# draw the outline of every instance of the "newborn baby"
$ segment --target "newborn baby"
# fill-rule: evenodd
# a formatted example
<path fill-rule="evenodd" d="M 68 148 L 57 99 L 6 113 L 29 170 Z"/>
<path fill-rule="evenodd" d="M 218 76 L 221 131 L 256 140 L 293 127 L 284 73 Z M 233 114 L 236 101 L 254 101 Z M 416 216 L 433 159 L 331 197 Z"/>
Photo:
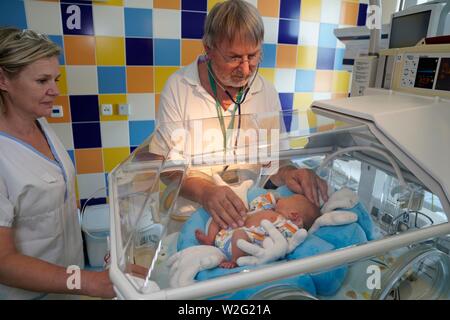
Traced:
<path fill-rule="evenodd" d="M 206 234 L 199 229 L 196 230 L 195 235 L 197 239 L 201 244 L 208 245 L 214 245 L 222 250 L 226 256 L 228 260 L 221 262 L 219 266 L 223 268 L 233 268 L 237 266 L 237 259 L 245 254 L 236 244 L 239 239 L 243 239 L 250 242 L 261 244 L 267 235 L 264 229 L 260 226 L 261 220 L 269 220 L 287 239 L 291 237 L 301 228 L 309 229 L 320 214 L 319 208 L 302 195 L 297 194 L 284 198 L 277 199 L 273 193 L 269 192 L 258 197 L 251 202 L 249 206 L 251 211 L 247 213 L 244 223 L 244 226 L 233 229 L 221 229 L 211 218 L 206 228 L 208 233 Z"/>

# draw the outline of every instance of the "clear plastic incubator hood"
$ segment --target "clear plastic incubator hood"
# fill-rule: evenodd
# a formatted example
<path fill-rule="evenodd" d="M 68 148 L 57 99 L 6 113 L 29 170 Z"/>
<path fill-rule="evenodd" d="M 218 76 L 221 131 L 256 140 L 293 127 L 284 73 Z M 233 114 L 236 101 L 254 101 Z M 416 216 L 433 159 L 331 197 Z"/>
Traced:
<path fill-rule="evenodd" d="M 225 120 L 225 125 L 233 121 L 235 129 L 228 134 L 228 145 L 223 145 L 222 130 L 218 133 L 210 128 L 217 127 L 217 119 L 187 120 L 181 123 L 159 123 L 153 134 L 109 175 L 111 239 L 111 258 L 110 275 L 119 298 L 124 299 L 429 299 L 449 299 L 450 201 L 450 103 L 446 100 L 384 90 L 371 90 L 366 96 L 315 102 L 309 112 L 296 111 L 273 114 L 244 115 Z M 354 212 L 358 220 L 341 225 L 324 225 L 309 235 L 297 248 L 282 259 L 262 265 L 224 269 L 217 267 L 200 271 L 192 275 L 192 281 L 181 285 L 172 279 L 168 262 L 175 253 L 200 244 L 195 240 L 194 229 L 206 226 L 205 213 L 201 206 L 185 198 L 182 186 L 188 177 L 196 176 L 210 179 L 216 173 L 232 187 L 252 179 L 254 189 L 267 186 L 268 177 L 286 163 L 313 170 L 328 183 L 330 194 L 347 188 L 358 200 L 345 210 Z M 136 265 L 147 269 L 146 278 L 134 273 Z"/>

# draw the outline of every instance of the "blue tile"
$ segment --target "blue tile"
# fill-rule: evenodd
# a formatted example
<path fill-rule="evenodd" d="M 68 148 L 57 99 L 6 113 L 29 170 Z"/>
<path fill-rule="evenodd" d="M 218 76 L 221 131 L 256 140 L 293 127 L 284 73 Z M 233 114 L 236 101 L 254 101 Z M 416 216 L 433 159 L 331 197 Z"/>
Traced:
<path fill-rule="evenodd" d="M 319 47 L 330 48 L 334 48 L 336 47 L 337 39 L 333 32 L 334 32 L 334 29 L 338 28 L 338 25 L 334 24 L 321 23 L 320 25 L 319 34 L 319 40 L 318 45 Z"/>
<path fill-rule="evenodd" d="M 72 122 L 94 122 L 99 121 L 99 104 L 97 95 L 73 95 L 69 97 L 70 101 L 70 105 L 71 115 Z"/>
<path fill-rule="evenodd" d="M 295 44 L 295 46 L 298 42 L 299 24 L 299 20 L 288 20 L 280 19 L 279 22 L 278 43 L 291 44 Z"/>
<path fill-rule="evenodd" d="M 155 121 L 154 120 L 150 120 L 148 121 L 130 121 L 129 123 L 130 145 L 131 146 L 137 146 L 141 144 L 154 130 L 155 125 Z"/>
<path fill-rule="evenodd" d="M 277 45 L 275 44 L 263 44 L 263 59 L 261 65 L 261 67 L 266 68 L 274 68 L 276 65 L 276 53 Z"/>
<path fill-rule="evenodd" d="M 137 149 L 138 146 L 130 146 L 130 154 L 136 149 Z"/>
<path fill-rule="evenodd" d="M 96 198 L 86 199 L 80 199 L 80 204 L 82 209 L 87 200 L 89 200 L 88 204 L 86 205 L 89 206 L 102 204 L 106 204 L 107 202 L 105 197 L 94 197 Z"/>
<path fill-rule="evenodd" d="M 182 0 L 182 10 L 200 11 L 205 12 L 207 11 L 207 0 Z"/>
<path fill-rule="evenodd" d="M 23 1 L 14 0 L 12 1 L 8 1 L 2 0 L 4 1 L 0 1 L 0 26 L 6 26 L 15 27 L 21 29 L 27 29 L 26 15 Z"/>
<path fill-rule="evenodd" d="M 126 57 L 127 65 L 153 65 L 153 44 L 152 39 L 134 38 L 126 38 Z"/>
<path fill-rule="evenodd" d="M 366 21 L 367 15 L 368 4 L 364 4 L 360 3 L 359 6 L 358 18 L 357 22 L 357 26 L 364 26 L 366 25 Z"/>
<path fill-rule="evenodd" d="M 294 96 L 293 93 L 279 93 L 279 97 L 281 104 L 283 110 L 287 110 L 292 109 Z"/>
<path fill-rule="evenodd" d="M 72 129 L 73 133 L 74 145 L 75 149 L 90 148 L 102 148 L 101 141 L 101 137 L 100 122 L 87 122 L 85 123 L 72 123 Z"/>
<path fill-rule="evenodd" d="M 314 91 L 315 81 L 315 71 L 311 70 L 306 70 L 298 69 L 296 72 L 296 76 L 295 91 L 298 92 L 312 92 Z"/>
<path fill-rule="evenodd" d="M 67 150 L 67 154 L 68 153 L 71 160 L 74 166 L 75 167 L 76 167 L 75 162 L 74 150 Z"/>
<path fill-rule="evenodd" d="M 61 3 L 61 10 L 63 29 L 63 34 L 78 35 L 94 35 L 93 20 L 92 9 L 92 5 L 65 4 Z"/>
<path fill-rule="evenodd" d="M 337 48 L 336 50 L 334 64 L 334 69 L 337 70 L 342 70 L 343 68 L 343 62 L 345 51 L 345 49 L 341 48 Z"/>
<path fill-rule="evenodd" d="M 56 44 L 61 48 L 61 53 L 59 57 L 59 61 L 60 65 L 64 65 L 65 63 L 64 52 L 63 37 L 58 35 L 49 35 L 49 38 Z"/>
<path fill-rule="evenodd" d="M 124 12 L 125 16 L 125 35 L 128 37 L 134 37 L 151 38 L 153 33 L 152 32 L 152 10 L 150 9 L 129 8 L 125 8 Z"/>
<path fill-rule="evenodd" d="M 204 22 L 206 17 L 206 12 L 194 12 L 182 11 L 182 38 L 199 39 L 203 37 L 204 26 Z"/>
<path fill-rule="evenodd" d="M 109 196 L 109 190 L 108 177 L 108 173 L 106 173 L 104 174 L 105 178 L 105 185 L 106 189 L 105 192 L 106 190 L 106 195 Z"/>
<path fill-rule="evenodd" d="M 155 65 L 162 66 L 180 66 L 180 40 L 170 39 L 154 39 L 155 53 Z"/>
<path fill-rule="evenodd" d="M 300 7 L 301 1 L 299 0 L 281 0 L 280 3 L 280 18 L 293 19 L 299 19 L 300 17 Z"/>
<path fill-rule="evenodd" d="M 106 67 L 101 66 L 97 67 L 98 73 L 98 79 L 99 93 L 104 94 L 111 94 L 126 93 L 126 71 L 125 67 Z"/>
<path fill-rule="evenodd" d="M 318 49 L 317 64 L 316 68 L 322 70 L 333 70 L 334 68 L 335 55 L 336 49 L 328 48 L 321 48 L 319 47 Z"/>

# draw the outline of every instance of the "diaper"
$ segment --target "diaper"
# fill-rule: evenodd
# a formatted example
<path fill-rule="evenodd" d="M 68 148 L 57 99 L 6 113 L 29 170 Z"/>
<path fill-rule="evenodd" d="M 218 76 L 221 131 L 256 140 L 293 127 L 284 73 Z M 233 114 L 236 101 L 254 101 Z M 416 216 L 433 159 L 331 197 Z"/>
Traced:
<path fill-rule="evenodd" d="M 273 193 L 269 192 L 258 196 L 250 202 L 249 207 L 250 211 L 256 211 L 274 209 L 276 204 L 276 199 Z"/>

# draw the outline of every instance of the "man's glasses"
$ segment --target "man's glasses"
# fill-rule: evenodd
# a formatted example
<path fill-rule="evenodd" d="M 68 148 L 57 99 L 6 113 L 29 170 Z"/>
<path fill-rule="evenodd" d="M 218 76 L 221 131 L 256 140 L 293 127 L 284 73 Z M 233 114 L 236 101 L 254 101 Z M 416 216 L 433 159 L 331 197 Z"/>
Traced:
<path fill-rule="evenodd" d="M 215 48 L 215 49 L 221 56 L 229 66 L 233 67 L 237 67 L 241 65 L 242 63 L 246 62 L 250 63 L 248 64 L 253 67 L 257 65 L 261 60 L 261 55 L 262 57 L 261 50 L 254 54 L 248 55 L 247 54 L 247 59 L 244 59 L 243 56 L 227 56 L 222 53 L 219 49 Z"/>

